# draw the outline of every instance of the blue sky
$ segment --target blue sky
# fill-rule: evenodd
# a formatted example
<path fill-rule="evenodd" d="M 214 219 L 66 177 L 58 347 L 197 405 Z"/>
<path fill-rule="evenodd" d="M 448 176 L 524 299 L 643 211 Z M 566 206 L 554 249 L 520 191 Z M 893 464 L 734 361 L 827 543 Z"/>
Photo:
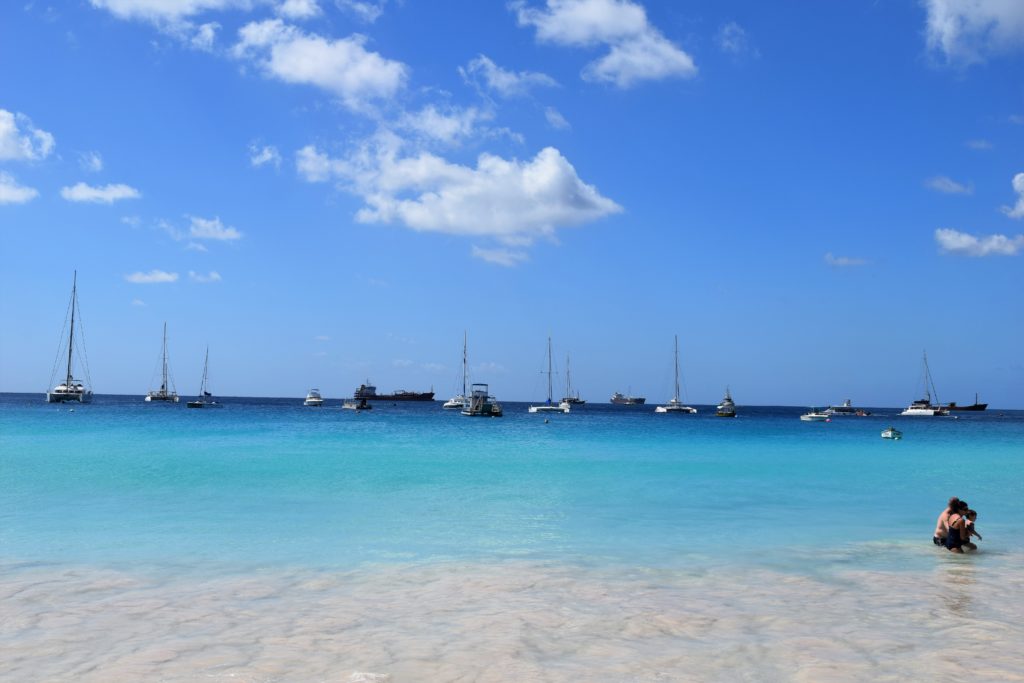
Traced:
<path fill-rule="evenodd" d="M 672 395 L 672 334 L 678 334 L 689 401 L 715 403 L 729 384 L 738 403 L 820 405 L 850 397 L 861 404 L 902 405 L 917 397 L 921 352 L 927 349 L 941 399 L 969 403 L 976 391 L 995 406 L 1024 408 L 1024 4 L 995 0 L 920 0 L 811 3 L 528 0 L 509 2 L 386 0 L 87 0 L 5 3 L 0 14 L 0 391 L 46 391 L 73 274 L 77 267 L 91 381 L 97 393 L 143 393 L 153 386 L 163 321 L 169 325 L 172 372 L 182 394 L 197 391 L 205 345 L 210 344 L 212 389 L 224 395 L 302 395 L 312 386 L 339 397 L 368 377 L 382 388 L 434 389 L 445 398 L 457 383 L 463 330 L 469 330 L 471 374 L 505 400 L 542 398 L 546 335 L 552 334 L 558 369 L 571 352 L 576 387 L 593 402 L 627 389 L 660 403 Z"/>

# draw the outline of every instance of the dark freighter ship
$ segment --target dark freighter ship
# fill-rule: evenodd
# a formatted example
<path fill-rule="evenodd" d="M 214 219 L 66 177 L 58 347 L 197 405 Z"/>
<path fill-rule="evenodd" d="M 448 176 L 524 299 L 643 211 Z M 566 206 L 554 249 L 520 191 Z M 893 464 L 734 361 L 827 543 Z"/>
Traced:
<path fill-rule="evenodd" d="M 954 402 L 950 402 L 945 408 L 950 411 L 983 411 L 987 409 L 988 403 L 978 403 L 978 395 L 976 392 L 974 405 L 959 405 Z"/>
<path fill-rule="evenodd" d="M 364 399 L 368 401 L 434 401 L 434 391 L 424 392 L 415 392 L 404 390 L 397 390 L 391 394 L 378 394 L 375 386 L 370 384 L 368 379 L 367 382 L 359 386 L 355 391 L 353 397 L 356 399 Z"/>

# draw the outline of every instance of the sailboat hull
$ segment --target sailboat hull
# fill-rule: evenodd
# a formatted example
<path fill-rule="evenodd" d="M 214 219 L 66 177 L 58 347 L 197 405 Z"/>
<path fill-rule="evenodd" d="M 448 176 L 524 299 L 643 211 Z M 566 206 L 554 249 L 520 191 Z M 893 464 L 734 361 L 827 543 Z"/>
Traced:
<path fill-rule="evenodd" d="M 92 391 L 67 392 L 59 391 L 51 391 L 46 394 L 47 403 L 61 403 L 68 402 L 91 403 L 92 399 Z"/>

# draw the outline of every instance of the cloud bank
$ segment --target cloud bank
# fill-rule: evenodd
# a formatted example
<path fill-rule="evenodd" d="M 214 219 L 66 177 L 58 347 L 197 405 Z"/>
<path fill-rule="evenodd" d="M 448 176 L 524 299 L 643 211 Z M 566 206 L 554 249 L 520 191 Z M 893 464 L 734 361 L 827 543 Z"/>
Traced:
<path fill-rule="evenodd" d="M 1024 248 L 1024 234 L 1013 237 L 997 234 L 979 237 L 952 229 L 942 228 L 935 231 L 934 236 L 939 248 L 945 253 L 975 257 L 998 255 L 1010 256 L 1015 255 Z"/>

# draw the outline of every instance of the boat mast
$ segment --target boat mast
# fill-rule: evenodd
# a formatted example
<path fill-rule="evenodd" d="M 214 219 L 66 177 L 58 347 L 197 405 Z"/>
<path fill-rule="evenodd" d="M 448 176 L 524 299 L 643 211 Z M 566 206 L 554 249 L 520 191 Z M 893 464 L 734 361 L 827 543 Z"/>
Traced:
<path fill-rule="evenodd" d="M 550 405 L 552 401 L 552 363 L 551 340 L 550 335 L 548 338 L 548 367 L 547 374 L 548 378 L 547 401 Z"/>
<path fill-rule="evenodd" d="M 163 328 L 162 364 L 162 379 L 161 392 L 165 394 L 167 393 L 168 370 L 167 365 L 167 336 L 166 331 L 167 325 L 165 320 Z"/>
<path fill-rule="evenodd" d="M 69 345 L 66 381 L 65 386 L 70 390 L 73 379 L 72 372 L 73 344 L 73 339 L 75 315 L 75 310 L 77 306 L 76 296 L 77 278 L 77 271 L 74 272 L 73 282 L 71 320 L 69 338 Z"/>
<path fill-rule="evenodd" d="M 933 382 L 928 364 L 926 350 L 923 355 L 924 363 L 926 390 L 930 402 L 932 396 L 934 393 L 935 403 L 939 404 L 939 398 Z M 931 391 L 929 394 L 929 386 Z"/>
<path fill-rule="evenodd" d="M 675 395 L 674 393 L 675 402 L 678 403 L 680 399 L 679 377 L 678 358 L 678 337 L 679 336 L 675 335 Z"/>
<path fill-rule="evenodd" d="M 572 397 L 571 389 L 570 372 L 570 357 L 567 353 L 566 368 L 566 398 Z"/>
<path fill-rule="evenodd" d="M 201 382 L 201 386 L 199 394 L 200 399 L 204 399 L 206 395 L 207 385 L 208 359 L 208 347 L 207 345 L 204 360 L 204 368 Z"/>
<path fill-rule="evenodd" d="M 467 381 L 467 333 L 464 329 L 464 339 L 463 362 L 463 372 L 462 395 L 464 399 L 466 397 Z"/>

